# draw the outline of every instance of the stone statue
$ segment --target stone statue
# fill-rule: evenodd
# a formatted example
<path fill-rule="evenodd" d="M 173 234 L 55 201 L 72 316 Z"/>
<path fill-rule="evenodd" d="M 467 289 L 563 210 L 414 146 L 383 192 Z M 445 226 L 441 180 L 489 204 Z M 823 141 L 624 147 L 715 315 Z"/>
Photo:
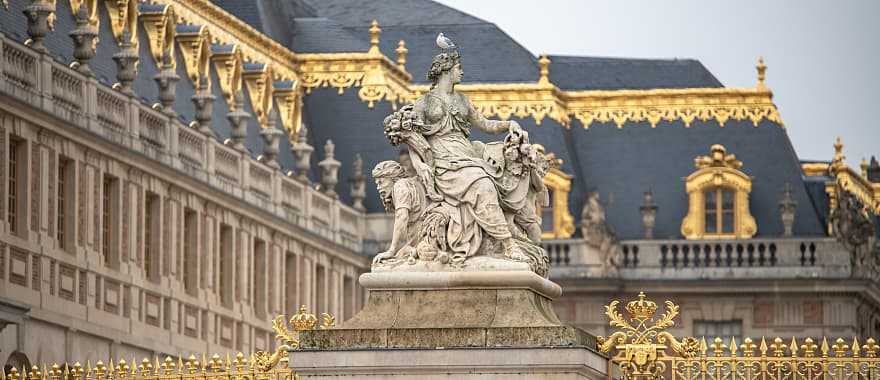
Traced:
<path fill-rule="evenodd" d="M 615 232 L 611 226 L 606 222 L 606 213 L 600 201 L 598 191 L 589 192 L 581 214 L 581 229 L 582 235 L 588 245 L 597 250 L 600 256 L 603 271 L 610 274 L 616 272 L 621 249 Z"/>
<path fill-rule="evenodd" d="M 835 192 L 837 196 L 837 206 L 829 216 L 833 234 L 837 240 L 845 246 L 851 253 L 852 276 L 859 277 L 875 278 L 880 275 L 880 245 L 874 235 L 875 228 L 874 221 L 869 208 L 854 195 L 837 183 Z"/>
<path fill-rule="evenodd" d="M 395 215 L 391 245 L 387 251 L 377 254 L 374 258 L 373 263 L 381 263 L 385 261 L 404 259 L 412 263 L 417 256 L 415 252 L 415 245 L 418 241 L 423 212 L 427 206 L 424 187 L 417 177 L 408 177 L 402 164 L 392 161 L 384 161 L 377 164 L 372 173 L 373 177 L 377 184 L 378 191 L 385 209 Z"/>
<path fill-rule="evenodd" d="M 549 165 L 545 157 L 529 143 L 528 134 L 514 121 L 489 120 L 476 110 L 467 97 L 455 90 L 463 75 L 459 54 L 450 40 L 444 50 L 433 58 L 427 77 L 432 83 L 430 90 L 413 103 L 402 107 L 384 120 L 384 132 L 392 145 L 406 145 L 414 176 L 406 185 L 412 189 L 418 182 L 424 192 L 426 202 L 417 224 L 403 228 L 414 221 L 398 224 L 398 219 L 411 213 L 397 210 L 395 197 L 397 187 L 377 178 L 380 193 L 390 194 L 395 207 L 395 240 L 389 250 L 377 256 L 373 266 L 374 271 L 390 270 L 411 271 L 531 270 L 543 276 L 547 276 L 548 260 L 539 245 L 540 225 L 536 210 L 536 200 L 544 190 L 542 179 Z M 503 141 L 488 143 L 468 140 L 472 126 L 491 134 L 507 133 Z M 418 233 L 412 249 L 407 248 L 407 265 L 400 265 L 400 251 L 411 226 Z M 391 163 L 380 163 L 374 171 L 374 176 L 390 169 Z"/>

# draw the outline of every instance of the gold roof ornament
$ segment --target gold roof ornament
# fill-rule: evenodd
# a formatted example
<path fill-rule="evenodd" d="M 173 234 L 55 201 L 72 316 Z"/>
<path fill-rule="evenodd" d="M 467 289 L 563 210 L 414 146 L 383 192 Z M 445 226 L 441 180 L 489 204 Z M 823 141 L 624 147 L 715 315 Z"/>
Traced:
<path fill-rule="evenodd" d="M 705 156 L 699 156 L 694 159 L 696 169 L 699 169 L 713 167 L 724 167 L 739 170 L 742 166 L 742 162 L 736 159 L 735 154 L 728 154 L 725 147 L 720 144 L 713 144 L 710 148 L 710 154 Z"/>
<path fill-rule="evenodd" d="M 549 75 L 549 66 L 551 61 L 546 54 L 542 54 L 538 60 L 539 66 L 539 72 L 540 76 L 539 77 L 538 84 L 550 84 Z"/>
<path fill-rule="evenodd" d="M 399 69 L 406 72 L 405 64 L 406 66 L 406 59 L 408 51 L 404 40 L 400 40 L 397 48 L 395 51 L 397 54 L 397 60 L 396 62 Z"/>
<path fill-rule="evenodd" d="M 371 23 L 371 27 L 369 28 L 370 38 L 370 47 L 367 54 L 381 54 L 379 47 L 379 37 L 382 30 L 381 29 L 377 20 L 373 19 Z"/>
<path fill-rule="evenodd" d="M 759 89 L 766 89 L 765 80 L 767 67 L 764 63 L 763 57 L 759 57 L 758 62 L 756 66 L 757 74 L 757 78 L 758 82 L 756 87 Z"/>

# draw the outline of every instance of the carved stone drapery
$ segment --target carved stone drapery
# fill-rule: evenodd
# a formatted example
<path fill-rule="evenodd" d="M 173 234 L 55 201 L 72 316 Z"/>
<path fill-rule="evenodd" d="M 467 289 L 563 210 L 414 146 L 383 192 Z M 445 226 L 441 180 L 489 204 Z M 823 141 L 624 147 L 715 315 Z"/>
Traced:
<path fill-rule="evenodd" d="M 321 191 L 332 197 L 337 197 L 338 195 L 334 189 L 338 182 L 338 171 L 341 164 L 334 156 L 335 146 L 331 140 L 328 139 L 324 147 L 324 159 L 317 164 L 321 170 Z"/>
<path fill-rule="evenodd" d="M 76 60 L 76 70 L 85 75 L 91 76 L 92 72 L 88 62 L 96 55 L 95 44 L 98 33 L 98 29 L 90 23 L 90 17 L 86 5 L 82 4 L 77 12 L 75 16 L 76 22 L 76 27 L 68 33 L 74 44 L 73 56 Z"/>

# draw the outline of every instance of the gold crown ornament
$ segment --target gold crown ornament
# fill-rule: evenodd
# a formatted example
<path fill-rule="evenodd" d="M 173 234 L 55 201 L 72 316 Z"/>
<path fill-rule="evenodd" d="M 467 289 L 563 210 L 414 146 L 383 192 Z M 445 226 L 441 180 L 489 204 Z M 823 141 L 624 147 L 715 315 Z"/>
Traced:
<path fill-rule="evenodd" d="M 656 312 L 658 307 L 656 303 L 650 300 L 647 300 L 644 292 L 640 292 L 638 296 L 638 300 L 632 301 L 627 304 L 626 308 L 632 317 L 634 319 L 643 321 L 650 320 Z"/>
<path fill-rule="evenodd" d="M 301 331 L 310 330 L 314 329 L 317 324 L 317 318 L 314 314 L 308 313 L 307 309 L 305 305 L 301 305 L 298 313 L 292 316 L 289 322 L 293 327 L 297 331 Z"/>

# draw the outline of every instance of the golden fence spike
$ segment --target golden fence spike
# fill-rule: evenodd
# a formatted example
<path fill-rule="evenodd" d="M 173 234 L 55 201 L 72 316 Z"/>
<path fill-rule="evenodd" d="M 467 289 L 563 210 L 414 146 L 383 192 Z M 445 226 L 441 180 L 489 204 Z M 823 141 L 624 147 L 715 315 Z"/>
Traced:
<path fill-rule="evenodd" d="M 759 348 L 761 357 L 765 357 L 767 352 L 768 346 L 767 348 L 766 340 L 764 336 L 762 336 L 761 341 Z"/>
<path fill-rule="evenodd" d="M 859 345 L 858 337 L 854 337 L 854 339 L 851 347 L 853 352 L 852 357 L 856 358 L 860 356 L 860 343 Z"/>
<path fill-rule="evenodd" d="M 731 337 L 730 344 L 729 348 L 730 348 L 731 355 L 732 357 L 736 357 L 737 355 L 737 344 L 735 338 L 736 337 Z"/>
<path fill-rule="evenodd" d="M 114 371 L 114 363 L 112 358 L 110 358 L 109 363 L 109 364 L 106 369 L 106 374 L 108 379 L 112 380 L 113 379 Z"/>
<path fill-rule="evenodd" d="M 130 373 L 132 377 L 135 377 L 137 375 L 137 371 L 138 367 L 136 363 L 137 363 L 134 356 L 133 355 L 130 363 L 131 371 Z"/>
<path fill-rule="evenodd" d="M 232 363 L 230 359 L 230 354 L 231 353 L 227 352 L 226 357 L 226 366 L 225 370 L 227 371 L 231 371 L 232 369 Z"/>
<path fill-rule="evenodd" d="M 182 359 L 182 355 L 179 353 L 178 352 L 177 359 L 177 363 L 176 367 L 178 375 L 179 374 L 183 374 L 184 372 L 184 364 Z"/>
<path fill-rule="evenodd" d="M 207 364 L 206 358 L 206 354 L 203 352 L 202 351 L 201 360 L 201 365 L 199 369 L 202 371 L 200 372 L 205 372 Z"/>
<path fill-rule="evenodd" d="M 827 358 L 829 353 L 829 346 L 827 341 L 827 337 L 823 336 L 821 348 L 821 353 L 823 358 Z"/>
<path fill-rule="evenodd" d="M 63 374 L 62 375 L 63 380 L 71 380 L 70 375 L 69 367 L 68 363 L 65 363 L 64 366 Z M 0 379 L 0 380 L 4 380 L 2 379 Z"/>
<path fill-rule="evenodd" d="M 790 346 L 789 348 L 791 352 L 791 356 L 793 357 L 797 357 L 798 345 L 795 337 L 792 337 L 792 341 Z"/>
<path fill-rule="evenodd" d="M 153 372 L 154 376 L 158 376 L 160 373 L 161 366 L 158 354 L 157 354 L 155 355 L 154 356 L 154 361 Z"/>
<path fill-rule="evenodd" d="M 21 372 L 20 376 L 21 380 L 27 380 L 27 371 L 24 365 L 22 365 Z"/>
<path fill-rule="evenodd" d="M 707 344 L 705 337 L 706 336 L 702 337 L 701 336 L 700 347 L 701 356 L 705 357 L 707 354 L 708 347 Z"/>
<path fill-rule="evenodd" d="M 85 369 L 85 379 L 89 380 L 91 379 L 92 371 L 92 366 L 90 360 L 87 360 L 86 366 Z"/>
<path fill-rule="evenodd" d="M 880 351 L 880 346 L 877 345 L 875 340 L 869 337 L 866 341 L 866 344 L 862 347 L 865 352 L 865 357 L 871 358 L 875 358 L 877 355 L 879 349 Z"/>

